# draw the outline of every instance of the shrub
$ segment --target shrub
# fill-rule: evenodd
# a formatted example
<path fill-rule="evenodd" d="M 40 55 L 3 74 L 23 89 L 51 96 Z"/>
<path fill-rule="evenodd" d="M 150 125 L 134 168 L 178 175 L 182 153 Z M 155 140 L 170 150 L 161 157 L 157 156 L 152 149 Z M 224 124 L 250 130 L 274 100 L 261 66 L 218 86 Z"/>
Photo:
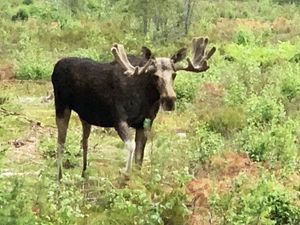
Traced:
<path fill-rule="evenodd" d="M 236 106 L 236 105 L 240 105 L 245 102 L 245 101 L 247 97 L 247 89 L 245 85 L 241 82 L 237 80 L 238 79 L 231 77 L 233 78 L 230 78 L 226 85 L 226 90 L 224 100 L 225 101 L 227 105 Z"/>
<path fill-rule="evenodd" d="M 65 145 L 64 158 L 63 156 L 64 162 L 64 167 L 69 168 L 75 167 L 78 163 L 78 158 L 81 154 L 80 136 L 70 131 L 68 133 L 68 137 L 66 142 Z M 46 158 L 55 158 L 56 154 L 56 147 L 57 147 L 56 143 L 55 138 L 51 137 L 46 137 L 41 140 L 39 144 L 39 148 L 42 152 L 42 155 Z"/>
<path fill-rule="evenodd" d="M 106 216 L 106 220 L 103 220 L 103 224 L 126 224 L 130 225 L 137 224 L 151 225 L 170 224 L 179 225 L 184 224 L 188 211 L 184 203 L 186 200 L 186 196 L 181 190 L 175 189 L 169 193 L 162 192 L 155 195 L 155 198 L 151 197 L 150 193 L 144 190 L 131 190 L 126 188 L 124 189 L 117 189 L 111 190 L 107 193 L 110 200 L 109 206 L 106 207 L 105 212 Z"/>
<path fill-rule="evenodd" d="M 29 15 L 28 11 L 24 8 L 20 8 L 22 9 L 19 9 L 17 13 L 11 17 L 12 22 L 13 21 L 20 20 L 24 21 L 28 20 Z"/>
<path fill-rule="evenodd" d="M 32 224 L 35 217 L 31 207 L 32 207 L 32 196 L 28 194 L 26 189 L 24 189 L 25 185 L 24 180 L 17 178 L 11 179 L 1 179 L 0 186 L 0 218 L 1 224 L 12 225 Z"/>
<path fill-rule="evenodd" d="M 245 110 L 247 117 L 247 122 L 250 124 L 254 124 L 258 126 L 263 126 L 269 124 L 273 124 L 277 122 L 281 122 L 284 120 L 285 116 L 285 112 L 283 104 L 278 100 L 274 97 L 266 94 L 258 96 L 259 95 L 252 95 L 246 100 L 245 105 Z"/>
<path fill-rule="evenodd" d="M 281 66 L 280 68 L 276 68 L 279 74 L 280 73 L 285 73 L 283 74 L 285 75 L 280 77 L 281 83 L 281 91 L 282 95 L 288 99 L 288 101 L 290 101 L 297 96 L 300 92 L 300 80 L 299 76 L 296 75 L 299 74 L 299 66 L 295 65 L 297 64 L 290 63 L 286 63 L 283 69 Z"/>
<path fill-rule="evenodd" d="M 44 79 L 50 79 L 53 70 L 53 66 L 47 59 L 43 58 L 38 58 L 38 55 L 33 58 L 30 57 L 32 56 L 26 56 L 26 58 L 23 58 L 21 62 L 18 65 L 16 71 L 16 78 L 19 79 L 31 79 L 35 80 Z"/>
<path fill-rule="evenodd" d="M 38 202 L 44 210 L 41 211 L 39 216 L 42 224 L 46 223 L 47 224 L 70 225 L 77 224 L 78 220 L 86 215 L 84 213 L 85 205 L 83 204 L 84 196 L 80 189 L 77 184 L 76 186 L 77 180 L 65 174 L 61 184 L 58 184 L 57 181 L 50 181 L 45 178 L 42 184 L 47 186 L 47 193 L 42 192 L 40 197 L 43 201 Z M 43 196 L 46 195 L 46 197 Z"/>
<path fill-rule="evenodd" d="M 224 106 L 226 107 L 220 107 L 212 112 L 212 114 L 207 120 L 208 125 L 210 129 L 218 133 L 220 133 L 224 136 L 227 137 L 232 134 L 242 129 L 246 124 L 246 117 L 244 112 L 242 108 L 238 107 L 228 107 Z"/>
<path fill-rule="evenodd" d="M 289 121 L 281 125 L 279 124 L 274 124 L 269 128 L 260 128 L 253 126 L 249 126 L 243 129 L 239 136 L 237 140 L 238 145 L 242 150 L 247 152 L 252 159 L 256 161 L 262 161 L 266 162 L 270 164 L 275 164 L 279 162 L 282 166 L 290 166 L 294 167 L 296 164 L 296 160 L 298 156 L 297 146 L 296 139 L 296 127 L 293 121 Z"/>
<path fill-rule="evenodd" d="M 180 72 L 177 76 L 175 82 L 175 86 L 174 88 L 176 93 L 177 99 L 176 101 L 177 107 L 179 110 L 183 110 L 187 108 L 189 104 L 191 104 L 195 98 L 196 94 L 197 79 L 192 77 L 189 73 L 184 72 Z"/>
<path fill-rule="evenodd" d="M 70 56 L 74 56 L 84 58 L 89 58 L 98 61 L 107 61 L 111 58 L 111 54 L 107 53 L 109 52 L 104 52 L 104 53 L 95 49 L 90 48 L 86 49 L 82 48 L 80 48 L 74 51 L 69 54 Z"/>
<path fill-rule="evenodd" d="M 216 194 L 212 197 L 210 202 L 215 212 L 221 220 L 218 224 L 230 224 L 234 225 L 249 224 L 283 225 L 292 225 L 299 224 L 300 220 L 300 210 L 297 204 L 297 193 L 293 190 L 288 189 L 271 175 L 263 175 L 257 180 L 254 179 L 245 174 L 241 174 L 236 180 L 232 189 L 223 194 Z"/>
<path fill-rule="evenodd" d="M 216 133 L 212 131 L 208 128 L 207 124 L 199 123 L 195 125 L 196 127 L 193 134 L 189 137 L 191 143 L 190 148 L 191 160 L 192 164 L 195 164 L 202 163 L 213 155 L 221 151 L 224 145 L 224 141 L 220 133 Z"/>
<path fill-rule="evenodd" d="M 238 45 L 246 45 L 254 43 L 256 38 L 255 37 L 252 31 L 246 27 L 239 27 L 236 32 L 235 41 Z"/>
<path fill-rule="evenodd" d="M 33 0 L 23 0 L 23 4 L 28 5 L 33 4 Z"/>

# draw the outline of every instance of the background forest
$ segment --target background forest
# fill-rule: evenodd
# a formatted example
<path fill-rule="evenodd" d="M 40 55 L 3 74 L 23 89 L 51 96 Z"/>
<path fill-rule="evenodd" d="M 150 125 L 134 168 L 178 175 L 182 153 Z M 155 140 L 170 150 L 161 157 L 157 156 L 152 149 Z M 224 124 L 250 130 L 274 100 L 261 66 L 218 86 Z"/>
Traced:
<path fill-rule="evenodd" d="M 14 0 L 6 1 L 0 0 L 0 225 L 101 225 L 132 225 L 186 224 L 193 225 L 300 225 L 300 166 L 299 162 L 300 128 L 300 1 L 268 0 L 213 0 Z M 50 79 L 54 64 L 61 58 L 67 56 L 89 57 L 99 61 L 113 60 L 110 51 L 112 43 L 121 43 L 129 53 L 140 54 L 141 46 L 147 46 L 158 56 L 171 56 L 178 49 L 190 45 L 192 37 L 209 36 L 211 46 L 217 46 L 217 51 L 210 61 L 210 70 L 201 74 L 178 72 L 175 83 L 177 98 L 176 112 L 160 112 L 149 135 L 145 162 L 141 171 L 134 171 L 126 187 L 120 187 L 118 170 L 125 165 L 122 143 L 114 130 L 93 127 L 90 140 L 88 179 L 81 179 L 81 125 L 76 115 L 72 116 L 68 135 L 64 177 L 62 182 L 58 184 L 55 159 L 56 131 L 53 100 L 47 97 L 52 91 Z"/>

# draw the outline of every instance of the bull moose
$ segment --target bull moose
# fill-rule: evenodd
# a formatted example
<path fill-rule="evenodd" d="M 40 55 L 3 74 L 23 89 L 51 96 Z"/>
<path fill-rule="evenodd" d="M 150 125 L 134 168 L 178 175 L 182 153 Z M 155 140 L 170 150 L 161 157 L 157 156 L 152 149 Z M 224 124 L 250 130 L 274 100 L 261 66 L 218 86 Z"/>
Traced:
<path fill-rule="evenodd" d="M 125 172 L 129 174 L 132 164 L 133 156 L 135 156 L 135 162 L 139 168 L 142 164 L 144 156 L 144 150 L 147 139 L 144 124 L 146 119 L 150 120 L 151 125 L 161 105 L 163 110 L 170 111 L 175 110 L 175 104 L 176 96 L 173 86 L 177 71 L 182 70 L 199 73 L 205 71 L 209 68 L 207 61 L 214 53 L 216 49 L 215 46 L 208 51 L 205 50 L 208 43 L 208 38 L 194 38 L 192 42 L 192 59 L 187 58 L 187 67 L 177 63 L 181 61 L 187 56 L 187 48 L 181 48 L 171 58 L 163 57 L 155 58 L 147 47 L 142 48 L 142 56 L 127 56 L 123 46 L 119 44 L 114 44 L 110 50 L 114 56 L 115 60 L 109 63 L 102 63 L 94 61 L 90 59 L 73 57 L 64 58 L 58 61 L 54 68 L 52 79 L 55 100 L 56 122 L 58 130 L 57 149 L 58 178 L 62 179 L 62 160 L 67 131 L 72 109 L 78 114 L 81 121 L 83 130 L 81 143 L 83 150 L 83 167 L 82 176 L 84 176 L 87 166 L 88 139 L 91 131 L 91 125 L 106 127 L 114 127 L 120 137 L 125 144 L 128 154 Z M 129 132 L 130 127 L 135 128 L 135 141 Z"/>

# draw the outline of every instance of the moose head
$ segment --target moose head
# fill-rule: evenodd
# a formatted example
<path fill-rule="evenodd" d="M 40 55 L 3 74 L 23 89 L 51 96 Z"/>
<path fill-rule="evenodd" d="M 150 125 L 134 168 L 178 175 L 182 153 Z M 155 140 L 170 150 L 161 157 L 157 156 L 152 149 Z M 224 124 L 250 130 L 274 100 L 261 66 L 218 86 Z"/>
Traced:
<path fill-rule="evenodd" d="M 215 52 L 217 48 L 213 47 L 208 51 L 205 51 L 208 43 L 208 38 L 199 37 L 192 40 L 192 59 L 187 58 L 187 66 L 184 66 L 177 64 L 181 61 L 186 58 L 187 54 L 187 48 L 182 48 L 177 51 L 173 56 L 169 57 L 159 57 L 155 58 L 152 54 L 151 50 L 145 47 L 142 47 L 143 57 L 148 61 L 142 66 L 133 66 L 129 61 L 126 53 L 122 44 L 114 44 L 111 50 L 116 60 L 124 70 L 124 74 L 130 76 L 138 76 L 144 74 L 152 77 L 156 87 L 160 95 L 160 100 L 162 108 L 167 111 L 172 111 L 175 109 L 175 105 L 176 95 L 173 87 L 173 83 L 176 77 L 176 72 L 182 70 L 199 73 L 210 69 L 207 62 Z"/>

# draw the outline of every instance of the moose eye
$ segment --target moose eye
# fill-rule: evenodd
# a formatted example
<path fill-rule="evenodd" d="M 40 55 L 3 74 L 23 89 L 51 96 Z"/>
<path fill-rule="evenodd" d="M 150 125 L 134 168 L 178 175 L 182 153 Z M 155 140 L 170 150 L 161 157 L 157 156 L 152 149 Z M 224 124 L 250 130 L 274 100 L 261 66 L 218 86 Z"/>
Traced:
<path fill-rule="evenodd" d="M 154 74 L 153 73 L 153 77 L 152 75 L 154 81 L 157 82 L 158 82 L 159 78 L 159 76 L 158 76 Z"/>

